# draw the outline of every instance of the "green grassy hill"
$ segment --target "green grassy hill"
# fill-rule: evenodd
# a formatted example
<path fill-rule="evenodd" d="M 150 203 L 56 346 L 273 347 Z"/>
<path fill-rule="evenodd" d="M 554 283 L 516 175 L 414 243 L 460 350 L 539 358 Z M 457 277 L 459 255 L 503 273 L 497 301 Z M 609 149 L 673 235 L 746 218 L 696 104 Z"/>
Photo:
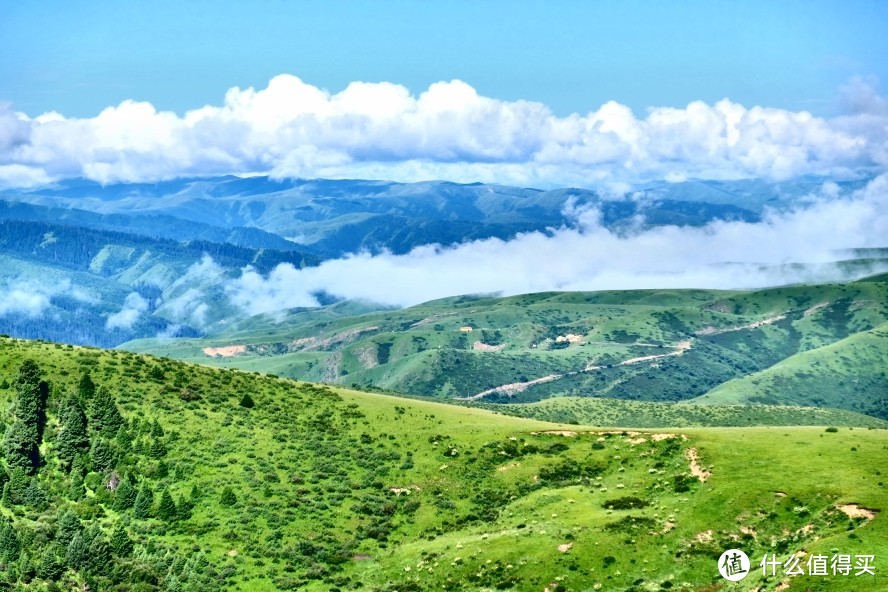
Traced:
<path fill-rule="evenodd" d="M 589 396 L 641 401 L 685 401 L 716 402 L 730 385 L 753 385 L 744 397 L 723 400 L 837 407 L 888 419 L 888 408 L 883 399 L 888 383 L 881 360 L 888 358 L 888 344 L 874 328 L 888 322 L 888 284 L 876 277 L 866 281 L 841 284 L 788 286 L 747 292 L 698 290 L 647 290 L 583 293 L 545 293 L 508 297 L 454 297 L 400 310 L 355 314 L 340 307 L 298 311 L 280 318 L 258 317 L 241 322 L 235 330 L 200 340 L 142 340 L 123 345 L 126 350 L 152 353 L 205 364 L 240 368 L 308 380 L 392 391 L 448 400 L 457 399 L 497 403 L 528 403 L 558 396 Z M 769 390 L 755 393 L 757 377 L 786 365 L 805 375 L 814 388 L 802 381 L 778 379 Z M 837 349 L 841 349 L 842 381 L 832 369 L 837 363 L 815 362 L 835 356 Z"/>
<path fill-rule="evenodd" d="M 314 385 L 275 377 L 190 365 L 123 352 L 0 339 L 0 393 L 6 429 L 0 546 L 0 581 L 25 589 L 158 590 L 330 591 L 487 590 L 775 590 L 786 581 L 792 590 L 884 590 L 888 580 L 877 559 L 888 554 L 887 491 L 884 484 L 888 432 L 878 429 L 805 427 L 659 430 L 618 430 L 559 425 L 499 415 L 489 411 Z M 803 551 L 809 554 L 876 555 L 876 576 L 764 577 L 755 569 L 764 552 L 784 557 Z M 753 573 L 740 585 L 724 586 L 716 570 L 716 558 L 728 548 L 743 548 L 753 559 Z M 77 408 L 84 411 L 88 429 L 76 438 Z M 29 438 L 36 438 L 38 447 L 27 456 Z"/>
<path fill-rule="evenodd" d="M 649 428 L 674 428 L 707 426 L 716 427 L 787 426 L 838 426 L 888 428 L 888 422 L 869 415 L 842 410 L 807 406 L 738 403 L 717 405 L 713 404 L 673 403 L 634 401 L 585 397 L 555 397 L 546 400 L 527 404 L 486 404 L 483 408 L 511 415 L 560 423 L 618 427 L 629 426 Z"/>
<path fill-rule="evenodd" d="M 695 400 L 704 404 L 768 403 L 773 404 L 811 404 L 827 407 L 851 407 L 876 416 L 882 414 L 888 407 L 888 367 L 886 363 L 888 348 L 888 323 L 884 323 L 876 328 L 858 333 L 837 342 L 794 355 L 762 371 L 729 381 Z"/>

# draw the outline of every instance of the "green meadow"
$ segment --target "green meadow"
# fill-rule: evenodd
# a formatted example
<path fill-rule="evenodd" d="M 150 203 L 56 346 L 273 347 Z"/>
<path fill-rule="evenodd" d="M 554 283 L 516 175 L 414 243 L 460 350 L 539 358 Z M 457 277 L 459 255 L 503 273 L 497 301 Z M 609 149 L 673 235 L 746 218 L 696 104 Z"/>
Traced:
<path fill-rule="evenodd" d="M 488 410 L 313 384 L 249 372 L 212 368 L 149 356 L 2 338 L 0 342 L 0 396 L 5 403 L 3 523 L 0 527 L 0 576 L 10 589 L 322 591 L 501 590 L 553 591 L 620 590 L 819 590 L 884 590 L 888 585 L 882 558 L 888 556 L 888 524 L 885 517 L 888 432 L 876 427 L 845 426 L 698 428 L 595 427 L 514 417 Z M 762 576 L 758 564 L 765 554 L 779 556 L 875 555 L 875 575 Z M 728 548 L 742 549 L 753 559 L 752 573 L 739 584 L 728 583 L 717 574 L 717 558 Z M 37 457 L 22 455 L 21 443 L 38 433 Z M 80 408 L 86 439 L 72 439 Z M 32 400 L 39 430 L 28 431 Z"/>

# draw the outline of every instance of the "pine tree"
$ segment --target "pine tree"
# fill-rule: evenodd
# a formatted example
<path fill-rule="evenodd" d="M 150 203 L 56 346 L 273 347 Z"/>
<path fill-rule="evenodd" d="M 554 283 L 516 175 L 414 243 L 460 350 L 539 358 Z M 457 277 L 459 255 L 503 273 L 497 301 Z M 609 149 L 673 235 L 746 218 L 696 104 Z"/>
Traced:
<path fill-rule="evenodd" d="M 46 406 L 49 390 L 49 385 L 41 380 L 41 372 L 38 365 L 32 360 L 25 360 L 21 365 L 15 382 L 17 389 L 17 399 L 14 412 L 16 419 L 24 422 L 35 443 L 39 446 L 41 439 L 46 420 Z"/>
<path fill-rule="evenodd" d="M 90 414 L 89 421 L 92 428 L 95 432 L 100 433 L 108 437 L 114 437 L 119 429 L 124 425 L 124 420 L 119 411 L 108 389 L 100 387 L 95 390 L 95 395 L 90 406 Z"/>
<path fill-rule="evenodd" d="M 82 402 L 86 402 L 88 403 L 92 401 L 96 393 L 96 387 L 90 376 L 89 372 L 84 372 L 81 376 L 77 389 L 78 398 Z"/>
<path fill-rule="evenodd" d="M 171 495 L 167 489 L 164 489 L 161 495 L 157 510 L 157 516 L 161 519 L 169 521 L 176 519 L 177 515 L 177 508 Z"/>
<path fill-rule="evenodd" d="M 246 408 L 252 408 L 255 406 L 255 402 L 249 394 L 250 393 L 244 393 L 239 403 L 240 406 Z"/>
<path fill-rule="evenodd" d="M 62 427 L 56 445 L 57 453 L 66 471 L 70 469 L 76 455 L 89 450 L 89 440 L 86 416 L 80 403 L 74 399 L 68 399 L 64 405 L 64 410 L 61 417 Z"/>
<path fill-rule="evenodd" d="M 168 451 L 165 445 L 162 440 L 154 440 L 151 445 L 149 452 L 151 457 L 159 459 L 166 455 Z"/>
<path fill-rule="evenodd" d="M 63 562 L 59 559 L 59 551 L 57 547 L 50 545 L 46 547 L 41 556 L 36 571 L 36 576 L 44 580 L 51 581 L 60 579 L 65 570 Z"/>
<path fill-rule="evenodd" d="M 25 490 L 22 496 L 23 504 L 37 510 L 42 510 L 46 508 L 48 504 L 48 499 L 46 494 L 40 486 L 36 478 L 31 478 L 28 486 Z"/>
<path fill-rule="evenodd" d="M 89 565 L 89 545 L 84 539 L 83 534 L 78 531 L 69 543 L 66 549 L 65 562 L 68 566 L 75 570 L 83 570 Z"/>
<path fill-rule="evenodd" d="M 4 442 L 4 449 L 7 465 L 12 468 L 21 468 L 28 474 L 35 474 L 40 464 L 39 448 L 46 419 L 46 401 L 48 394 L 48 385 L 40 380 L 40 370 L 36 363 L 31 360 L 25 360 L 20 367 L 16 381 L 17 397 L 13 412 L 14 420 L 5 433 Z"/>
<path fill-rule="evenodd" d="M 134 512 L 134 516 L 139 519 L 145 519 L 150 517 L 153 504 L 153 493 L 147 484 L 143 484 L 140 488 L 133 505 Z"/>
<path fill-rule="evenodd" d="M 56 529 L 56 541 L 64 547 L 67 547 L 76 534 L 83 532 L 83 527 L 78 515 L 69 509 L 63 512 L 59 517 Z"/>
<path fill-rule="evenodd" d="M 220 504 L 224 506 L 232 506 L 236 504 L 237 500 L 236 496 L 233 491 L 230 487 L 225 487 L 222 492 L 220 499 Z"/>
<path fill-rule="evenodd" d="M 122 425 L 119 429 L 115 437 L 115 445 L 122 451 L 128 451 L 132 444 L 132 436 L 131 432 L 126 425 Z"/>
<path fill-rule="evenodd" d="M 10 480 L 4 487 L 4 504 L 9 506 L 14 505 L 21 505 L 24 501 L 25 494 L 30 484 L 30 480 L 26 472 L 21 467 L 16 467 L 10 473 Z"/>
<path fill-rule="evenodd" d="M 85 496 L 84 475 L 83 470 L 76 461 L 81 456 L 75 458 L 75 466 L 73 466 L 70 475 L 70 483 L 68 490 L 67 497 L 73 501 L 79 501 Z"/>
<path fill-rule="evenodd" d="M 133 507 L 138 492 L 129 478 L 124 477 L 121 481 L 116 491 L 113 503 L 113 507 L 115 510 L 122 511 Z"/>
<path fill-rule="evenodd" d="M 177 520 L 186 520 L 191 518 L 193 508 L 194 504 L 191 500 L 187 498 L 181 497 L 176 504 L 177 510 Z"/>
<path fill-rule="evenodd" d="M 128 535 L 124 525 L 119 522 L 112 533 L 110 544 L 114 554 L 118 557 L 126 557 L 130 556 L 133 550 L 133 542 Z"/>
<path fill-rule="evenodd" d="M 93 470 L 97 472 L 105 472 L 110 470 L 115 466 L 117 458 L 116 452 L 109 442 L 102 438 L 96 438 L 93 442 L 90 452 L 90 457 L 92 461 Z"/>
<path fill-rule="evenodd" d="M 18 558 L 20 550 L 20 545 L 17 534 L 8 519 L 4 517 L 0 517 L 0 559 L 7 563 L 14 561 Z"/>
<path fill-rule="evenodd" d="M 87 564 L 85 568 L 89 573 L 99 574 L 106 570 L 112 559 L 112 550 L 107 539 L 98 526 L 94 526 L 89 529 L 88 537 L 84 537 L 88 542 L 88 553 Z"/>
<path fill-rule="evenodd" d="M 157 439 L 164 437 L 164 431 L 161 425 L 155 417 L 152 423 L 151 427 L 150 432 L 151 437 Z"/>
<path fill-rule="evenodd" d="M 40 463 L 40 456 L 34 430 L 30 429 L 22 420 L 17 419 L 7 428 L 4 438 L 4 449 L 7 466 L 11 469 L 20 469 L 29 475 L 35 473 Z"/>

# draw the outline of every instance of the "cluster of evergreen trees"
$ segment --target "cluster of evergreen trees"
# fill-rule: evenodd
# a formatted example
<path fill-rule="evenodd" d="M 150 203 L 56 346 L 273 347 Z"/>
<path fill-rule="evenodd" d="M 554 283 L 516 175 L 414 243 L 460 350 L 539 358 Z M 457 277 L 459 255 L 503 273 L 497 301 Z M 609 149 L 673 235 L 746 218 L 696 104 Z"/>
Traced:
<path fill-rule="evenodd" d="M 136 544 L 139 520 L 156 519 L 163 524 L 188 518 L 200 492 L 193 490 L 188 498 L 176 500 L 165 487 L 159 493 L 153 481 L 140 472 L 149 461 L 155 478 L 166 477 L 170 471 L 164 459 L 167 453 L 166 433 L 158 421 L 126 421 L 107 388 L 97 386 L 87 372 L 83 374 L 74 392 L 58 400 L 35 361 L 23 362 L 12 384 L 15 395 L 3 441 L 2 510 L 0 517 L 0 587 L 45 583 L 49 589 L 132 590 L 219 590 L 219 582 L 205 575 L 198 558 L 181 558 L 175 550 Z"/>

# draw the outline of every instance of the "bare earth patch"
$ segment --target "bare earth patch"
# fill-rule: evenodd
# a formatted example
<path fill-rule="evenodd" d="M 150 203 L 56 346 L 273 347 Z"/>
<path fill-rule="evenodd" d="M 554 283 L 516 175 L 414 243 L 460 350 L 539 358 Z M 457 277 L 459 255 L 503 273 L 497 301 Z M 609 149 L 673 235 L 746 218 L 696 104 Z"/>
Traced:
<path fill-rule="evenodd" d="M 668 433 L 656 433 L 651 435 L 651 439 L 656 442 L 662 441 L 676 437 L 676 434 Z"/>
<path fill-rule="evenodd" d="M 217 356 L 224 357 L 233 357 L 246 352 L 246 346 L 242 345 L 229 345 L 231 346 L 213 347 L 207 347 L 202 350 L 205 355 L 213 357 Z"/>
<path fill-rule="evenodd" d="M 713 541 L 713 530 L 708 530 L 703 532 L 699 533 L 695 536 L 695 540 L 700 543 L 705 543 Z"/>
<path fill-rule="evenodd" d="M 869 509 L 856 504 L 846 504 L 837 506 L 837 508 L 851 518 L 865 518 L 867 522 L 873 520 L 878 514 L 880 510 Z"/>
<path fill-rule="evenodd" d="M 507 344 L 496 345 L 492 345 L 486 344 L 480 341 L 475 341 L 473 344 L 472 349 L 476 351 L 483 351 L 494 352 L 499 351 L 505 348 Z"/>
<path fill-rule="evenodd" d="M 550 431 L 539 432 L 543 434 L 554 435 L 559 435 L 569 437 L 573 437 L 577 435 L 577 432 L 573 431 L 565 430 L 548 430 Z"/>
<path fill-rule="evenodd" d="M 697 477 L 701 482 L 705 482 L 711 475 L 711 473 L 702 468 L 698 461 L 699 459 L 696 448 L 690 448 L 686 451 L 685 455 L 689 461 L 690 465 L 690 470 L 693 476 Z"/>
<path fill-rule="evenodd" d="M 526 382 L 513 383 L 499 386 L 481 392 L 469 397 L 459 397 L 455 400 L 475 400 L 480 399 L 487 395 L 495 393 L 501 393 L 510 396 L 522 392 L 531 386 L 553 381 L 558 379 L 565 375 L 559 374 L 553 374 Z"/>
<path fill-rule="evenodd" d="M 683 354 L 692 347 L 692 340 L 684 340 L 671 346 L 675 351 L 669 353 L 645 356 L 627 359 L 616 364 L 618 366 L 632 365 L 641 363 L 665 358 L 673 356 L 679 356 Z M 601 366 L 590 364 L 586 366 L 585 370 L 588 371 L 601 369 Z"/>
<path fill-rule="evenodd" d="M 710 326 L 694 332 L 697 336 L 713 335 L 749 329 L 754 329 L 777 322 L 786 318 L 786 314 L 783 314 L 744 325 L 720 329 Z"/>
<path fill-rule="evenodd" d="M 803 314 L 804 317 L 807 317 L 813 314 L 818 310 L 827 306 L 830 303 L 821 303 L 813 306 L 805 310 Z"/>

